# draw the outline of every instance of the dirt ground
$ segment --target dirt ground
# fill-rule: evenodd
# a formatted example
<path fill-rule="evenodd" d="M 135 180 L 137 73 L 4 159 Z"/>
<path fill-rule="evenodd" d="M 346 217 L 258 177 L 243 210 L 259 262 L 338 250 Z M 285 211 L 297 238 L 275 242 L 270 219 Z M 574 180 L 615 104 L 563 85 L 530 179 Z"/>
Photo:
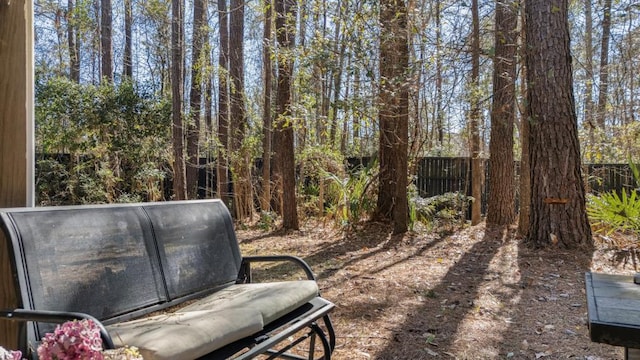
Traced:
<path fill-rule="evenodd" d="M 584 272 L 590 270 L 609 273 L 635 273 L 633 266 L 608 248 L 611 237 L 597 236 L 597 249 L 591 254 L 554 249 L 542 251 L 532 251 L 523 246 L 514 229 L 488 228 L 483 224 L 453 229 L 420 230 L 401 236 L 390 236 L 388 227 L 378 223 L 365 223 L 347 234 L 327 224 L 309 221 L 298 231 L 286 233 L 239 229 L 238 234 L 245 255 L 291 254 L 304 258 L 311 266 L 318 277 L 322 296 L 337 304 L 332 316 L 337 335 L 337 343 L 333 358 L 338 360 L 379 359 L 623 359 L 623 349 L 591 342 L 588 337 L 587 314 L 584 286 Z M 288 277 L 286 270 L 277 276 Z"/>

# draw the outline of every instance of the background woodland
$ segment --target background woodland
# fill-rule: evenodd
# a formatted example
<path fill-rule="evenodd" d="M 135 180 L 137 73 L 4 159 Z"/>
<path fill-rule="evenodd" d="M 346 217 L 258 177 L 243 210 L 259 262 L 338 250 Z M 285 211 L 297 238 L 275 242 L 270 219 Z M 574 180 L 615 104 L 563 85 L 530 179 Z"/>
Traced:
<path fill-rule="evenodd" d="M 573 197 L 536 189 L 535 175 L 559 172 L 559 178 L 573 178 L 577 189 L 584 180 L 562 173 L 563 165 L 553 159 L 549 169 L 530 168 L 528 162 L 570 152 L 572 172 L 583 163 L 629 163 L 640 158 L 638 89 L 640 4 L 630 0 L 533 1 L 365 0 L 220 0 L 211 3 L 204 0 L 37 0 L 35 6 L 37 201 L 39 205 L 126 201 L 148 201 L 220 196 L 232 209 L 237 219 L 251 218 L 258 210 L 265 222 L 281 216 L 283 228 L 297 228 L 299 214 L 330 214 L 344 223 L 368 216 L 392 220 L 395 232 L 403 232 L 420 217 L 421 207 L 411 186 L 420 157 L 471 157 L 472 198 L 480 199 L 484 162 L 491 158 L 487 222 L 512 223 L 516 218 L 514 203 L 519 196 L 521 233 L 528 233 L 530 212 L 542 214 L 551 203 Z M 535 102 L 546 94 L 564 101 L 554 110 L 568 126 L 566 132 L 528 126 L 545 117 L 537 113 Z M 568 247 L 580 236 L 590 239 L 590 232 L 580 231 L 566 239 L 550 228 L 534 236 L 542 247 L 552 234 Z M 349 173 L 345 158 L 374 157 L 372 165 Z M 543 77 L 567 85 L 561 93 L 540 86 Z M 471 201 L 473 223 L 480 221 L 480 201 Z M 584 192 L 576 197 L 577 213 L 584 214 Z M 554 35 L 570 48 L 552 48 Z M 516 178 L 514 162 L 520 163 L 522 176 Z M 212 179 L 197 180 L 202 168 Z M 561 67 L 547 65 L 557 58 Z M 531 199 L 548 202 L 528 205 Z M 545 16 L 535 19 L 536 8 Z M 586 216 L 576 222 L 587 224 Z"/>

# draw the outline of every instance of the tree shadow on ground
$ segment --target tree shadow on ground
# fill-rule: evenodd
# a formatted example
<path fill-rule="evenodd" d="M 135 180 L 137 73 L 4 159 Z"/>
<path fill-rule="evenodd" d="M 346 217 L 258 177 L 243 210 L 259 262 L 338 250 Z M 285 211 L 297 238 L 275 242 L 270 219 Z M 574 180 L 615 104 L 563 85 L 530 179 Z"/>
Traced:
<path fill-rule="evenodd" d="M 348 233 L 341 241 L 331 242 L 302 257 L 311 267 L 318 278 L 323 279 L 331 278 L 337 272 L 354 264 L 376 257 L 392 248 L 397 248 L 402 246 L 403 241 L 411 241 L 407 235 L 391 235 L 389 224 L 377 222 L 368 222 L 365 226 Z M 282 263 L 269 267 L 267 272 L 258 270 L 256 279 L 263 275 L 270 274 L 284 277 L 297 271 L 296 266 L 289 263 Z M 433 239 L 418 250 L 397 261 L 402 262 L 412 257 L 419 256 L 445 239 L 449 230 L 443 230 L 442 236 L 433 236 Z M 269 236 L 282 236 L 280 231 Z M 366 276 L 366 274 L 353 274 L 353 277 Z"/>
<path fill-rule="evenodd" d="M 477 296 L 479 287 L 488 271 L 489 265 L 496 254 L 508 232 L 508 228 L 491 228 L 486 230 L 483 238 L 472 246 L 448 271 L 438 284 L 425 292 L 426 295 L 421 306 L 406 314 L 406 320 L 398 328 L 394 329 L 394 334 L 384 349 L 379 352 L 375 359 L 420 359 L 432 356 L 437 352 L 451 348 L 459 327 L 466 315 L 475 310 L 474 302 Z M 412 347 L 407 347 L 407 343 L 416 344 Z"/>
<path fill-rule="evenodd" d="M 552 359 L 563 358 L 620 359 L 624 356 L 619 348 L 590 342 L 586 325 L 586 299 L 584 295 L 584 272 L 590 270 L 592 251 L 532 250 L 523 245 L 512 227 L 458 227 L 447 233 L 439 228 L 440 234 L 430 230 L 391 237 L 388 224 L 367 223 L 348 237 L 318 227 L 311 231 L 264 239 L 264 243 L 256 242 L 255 247 L 296 253 L 308 261 L 318 275 L 323 295 L 336 304 L 332 317 L 338 336 L 335 359 L 418 359 L 441 358 L 472 359 Z M 276 269 L 285 269 L 285 265 L 275 265 Z M 597 257 L 595 261 L 600 265 L 603 260 Z"/>
<path fill-rule="evenodd" d="M 584 358 L 596 359 L 623 359 L 622 349 L 590 342 L 587 321 L 587 310 L 584 279 L 584 273 L 590 270 L 595 249 L 593 247 L 573 250 L 562 250 L 557 248 L 541 249 L 532 249 L 521 241 L 518 244 L 518 255 L 517 262 L 521 277 L 518 289 L 513 294 L 520 300 L 509 308 L 510 325 L 504 332 L 503 340 L 498 346 L 501 354 L 512 359 L 553 358 L 577 358 L 577 352 L 590 354 Z"/>

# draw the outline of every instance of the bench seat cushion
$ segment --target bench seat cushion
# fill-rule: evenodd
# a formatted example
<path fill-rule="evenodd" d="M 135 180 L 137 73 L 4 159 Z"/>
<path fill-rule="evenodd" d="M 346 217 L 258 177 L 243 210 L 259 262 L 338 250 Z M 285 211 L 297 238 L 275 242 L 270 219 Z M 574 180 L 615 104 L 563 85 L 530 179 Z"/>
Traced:
<path fill-rule="evenodd" d="M 107 326 L 109 332 L 116 346 L 137 346 L 145 360 L 163 360 L 167 359 L 180 360 L 196 359 L 228 344 L 259 332 L 267 324 L 283 316 L 318 296 L 318 287 L 314 280 L 265 283 L 239 284 L 229 286 L 190 304 L 174 313 L 162 314 Z"/>
<path fill-rule="evenodd" d="M 181 310 L 186 311 L 216 309 L 231 309 L 236 308 L 256 310 L 262 314 L 262 322 L 266 325 L 308 302 L 318 296 L 318 288 L 316 282 L 311 280 L 293 281 L 242 284 L 232 285 L 214 293 L 189 305 Z"/>
<path fill-rule="evenodd" d="M 184 360 L 195 359 L 211 352 L 225 345 L 256 333 L 263 328 L 263 322 L 259 312 L 249 309 L 225 309 L 224 311 L 216 310 L 184 311 L 162 314 L 106 326 L 117 348 L 125 345 L 137 347 L 145 360 Z"/>

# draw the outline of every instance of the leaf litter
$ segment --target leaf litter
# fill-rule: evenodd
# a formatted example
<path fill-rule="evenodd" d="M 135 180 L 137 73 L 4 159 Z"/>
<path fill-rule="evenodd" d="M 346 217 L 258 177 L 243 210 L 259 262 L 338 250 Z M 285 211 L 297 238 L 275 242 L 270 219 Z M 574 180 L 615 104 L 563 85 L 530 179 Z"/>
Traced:
<path fill-rule="evenodd" d="M 240 229 L 238 235 L 245 255 L 289 254 L 302 257 L 309 263 L 317 276 L 322 296 L 337 304 L 331 316 L 337 335 L 337 344 L 332 358 L 339 360 L 366 359 L 591 359 L 624 359 L 622 348 L 590 342 L 588 333 L 584 278 L 585 271 L 630 274 L 636 273 L 629 262 L 616 261 L 617 252 L 599 242 L 593 254 L 556 249 L 532 250 L 523 245 L 514 228 L 496 228 L 483 225 L 439 228 L 438 232 L 419 230 L 401 236 L 391 235 L 387 225 L 373 222 L 363 223 L 347 233 L 316 220 L 308 220 L 297 232 L 267 232 L 250 228 Z M 292 267 L 271 265 L 268 273 L 282 280 L 297 276 Z"/>

